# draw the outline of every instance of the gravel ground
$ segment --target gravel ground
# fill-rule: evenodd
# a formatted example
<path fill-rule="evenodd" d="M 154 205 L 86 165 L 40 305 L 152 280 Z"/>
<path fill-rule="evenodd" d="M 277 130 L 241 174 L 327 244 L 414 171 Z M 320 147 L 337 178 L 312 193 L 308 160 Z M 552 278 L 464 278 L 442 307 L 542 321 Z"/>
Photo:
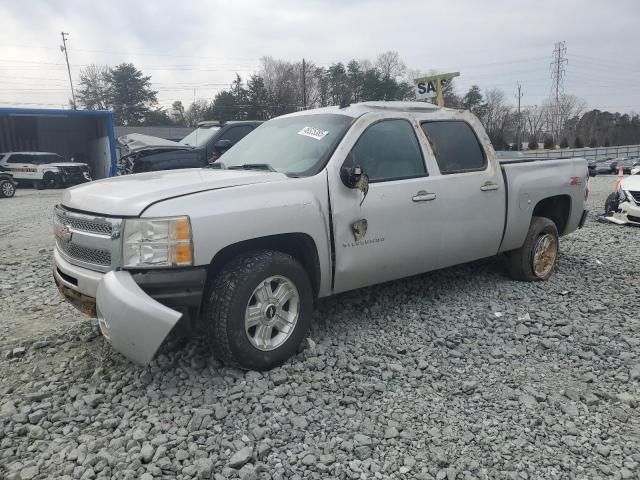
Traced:
<path fill-rule="evenodd" d="M 45 229 L 32 235 L 30 226 L 14 229 L 4 210 L 1 218 L 2 240 L 0 283 L 0 479 L 55 478 L 215 478 L 267 479 L 382 478 L 452 479 L 469 478 L 640 478 L 640 318 L 640 283 L 639 279 L 640 229 L 597 223 L 593 214 L 584 229 L 562 240 L 558 269 L 548 282 L 531 284 L 509 281 L 500 258 L 490 259 L 320 300 L 307 347 L 286 365 L 267 373 L 245 372 L 220 366 L 199 341 L 169 341 L 149 368 L 137 368 L 109 349 L 92 323 L 59 302 L 49 272 L 50 255 Z M 50 192 L 28 198 L 31 223 L 44 226 L 56 197 Z M 600 212 L 614 177 L 598 177 L 592 182 L 591 211 Z M 28 338 L 29 327 L 15 324 L 39 323 Z"/>

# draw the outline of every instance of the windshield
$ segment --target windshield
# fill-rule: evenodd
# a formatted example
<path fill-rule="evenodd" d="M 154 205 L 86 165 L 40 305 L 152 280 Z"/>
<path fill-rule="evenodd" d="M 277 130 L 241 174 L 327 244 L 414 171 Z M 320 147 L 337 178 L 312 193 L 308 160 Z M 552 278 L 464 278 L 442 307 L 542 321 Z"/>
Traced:
<path fill-rule="evenodd" d="M 201 126 L 196 129 L 183 138 L 179 143 L 190 146 L 195 147 L 200 147 L 205 145 L 215 134 L 220 128 L 219 126 Z"/>
<path fill-rule="evenodd" d="M 244 138 L 223 155 L 221 160 L 227 168 L 238 167 L 249 164 L 269 165 L 275 171 L 294 176 L 308 176 L 317 173 L 351 124 L 353 117 L 337 114 L 315 114 L 278 118 L 266 122 Z"/>
<path fill-rule="evenodd" d="M 61 156 L 54 154 L 47 154 L 43 155 L 40 155 L 34 156 L 34 161 L 31 163 L 38 164 L 46 164 L 53 163 L 64 162 L 64 160 Z"/>

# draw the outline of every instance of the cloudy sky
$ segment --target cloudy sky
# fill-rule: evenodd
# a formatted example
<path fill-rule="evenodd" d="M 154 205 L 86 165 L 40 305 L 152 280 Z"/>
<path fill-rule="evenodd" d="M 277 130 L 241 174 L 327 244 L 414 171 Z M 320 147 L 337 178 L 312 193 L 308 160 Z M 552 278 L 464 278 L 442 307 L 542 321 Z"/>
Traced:
<path fill-rule="evenodd" d="M 474 82 L 484 89 L 500 87 L 510 99 L 514 98 L 518 80 L 523 85 L 523 105 L 539 104 L 551 90 L 550 65 L 554 43 L 565 40 L 567 61 L 564 91 L 585 98 L 589 107 L 628 112 L 640 112 L 640 61 L 639 50 L 640 0 L 537 0 L 533 1 L 497 0 L 394 0 L 329 0 L 127 1 L 3 0 L 0 4 L 3 39 L 0 43 L 0 106 L 29 104 L 56 107 L 65 105 L 69 97 L 67 71 L 60 48 L 60 31 L 70 32 L 68 47 L 74 80 L 83 66 L 93 63 L 115 65 L 127 60 L 151 76 L 161 104 L 168 107 L 174 99 L 189 103 L 196 97 L 209 99 L 232 80 L 236 71 L 243 77 L 259 68 L 259 59 L 266 55 L 289 60 L 309 59 L 320 66 L 351 59 L 374 59 L 379 52 L 397 50 L 409 68 L 422 71 L 461 71 L 456 90 L 463 92 Z"/>

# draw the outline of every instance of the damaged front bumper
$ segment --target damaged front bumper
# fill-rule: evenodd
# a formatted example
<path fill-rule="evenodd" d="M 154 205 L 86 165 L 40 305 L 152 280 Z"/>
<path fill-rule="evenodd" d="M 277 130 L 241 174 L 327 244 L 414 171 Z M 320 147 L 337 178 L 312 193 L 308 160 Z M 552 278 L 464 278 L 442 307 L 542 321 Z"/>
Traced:
<path fill-rule="evenodd" d="M 97 318 L 101 333 L 111 344 L 113 348 L 137 364 L 146 365 L 152 360 L 157 350 L 174 327 L 180 320 L 188 307 L 198 307 L 207 272 L 203 269 L 140 273 L 132 273 L 124 270 L 99 273 L 73 265 L 60 256 L 54 249 L 54 278 L 59 290 L 68 301 L 87 315 Z"/>
<path fill-rule="evenodd" d="M 624 201 L 618 204 L 618 209 L 610 215 L 604 216 L 603 218 L 608 221 L 613 223 L 622 225 L 627 224 L 640 226 L 640 205 L 633 204 L 629 201 Z"/>

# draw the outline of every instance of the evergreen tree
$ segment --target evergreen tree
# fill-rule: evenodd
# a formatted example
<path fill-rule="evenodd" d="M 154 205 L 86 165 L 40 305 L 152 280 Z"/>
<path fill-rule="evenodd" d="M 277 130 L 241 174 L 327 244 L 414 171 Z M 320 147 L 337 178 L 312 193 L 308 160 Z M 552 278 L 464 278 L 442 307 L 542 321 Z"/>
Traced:
<path fill-rule="evenodd" d="M 538 140 L 536 136 L 535 135 L 531 135 L 529 138 L 528 145 L 528 149 L 531 150 L 536 150 L 538 147 Z"/>
<path fill-rule="evenodd" d="M 580 137 L 578 136 L 576 136 L 574 140 L 573 148 L 584 148 L 584 145 Z"/>
<path fill-rule="evenodd" d="M 140 125 L 157 101 L 157 92 L 151 89 L 151 76 L 146 76 L 131 63 L 124 63 L 109 69 L 105 76 L 108 86 L 108 97 L 113 110 L 114 120 L 117 125 Z"/>
<path fill-rule="evenodd" d="M 564 149 L 569 147 L 569 143 L 567 137 L 565 136 L 563 136 L 560 142 L 560 148 Z"/>

